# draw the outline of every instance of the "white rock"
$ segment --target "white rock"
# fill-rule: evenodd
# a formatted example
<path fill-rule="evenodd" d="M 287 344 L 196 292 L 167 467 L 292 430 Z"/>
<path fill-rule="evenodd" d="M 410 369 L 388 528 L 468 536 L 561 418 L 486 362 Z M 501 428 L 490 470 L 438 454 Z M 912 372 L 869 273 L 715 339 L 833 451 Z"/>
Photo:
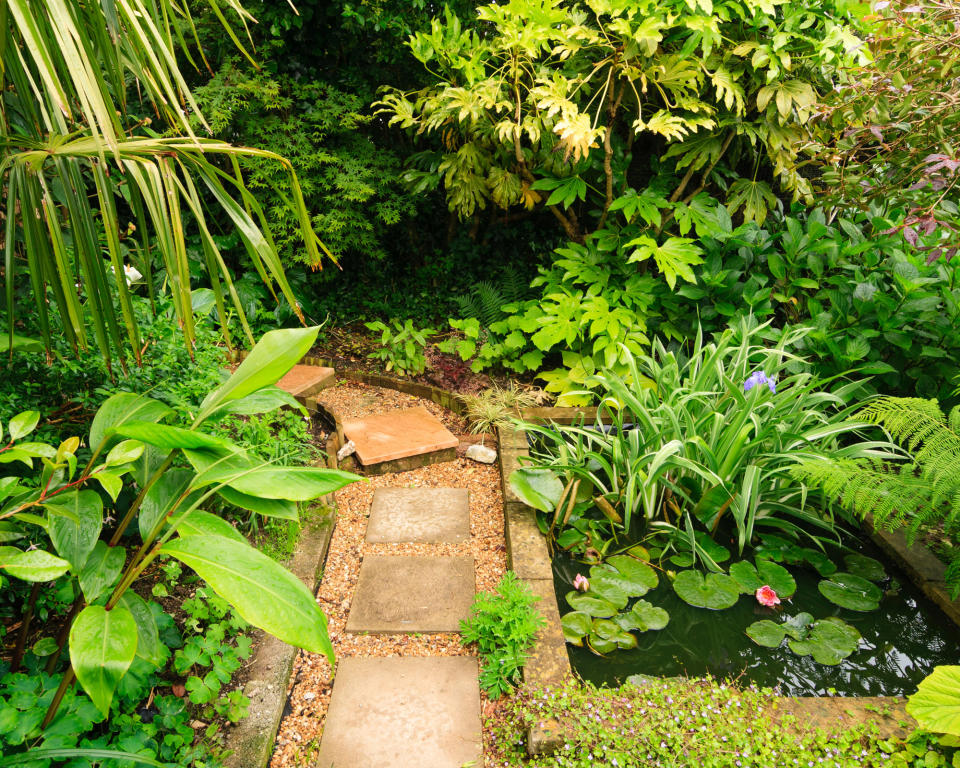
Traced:
<path fill-rule="evenodd" d="M 353 441 L 350 440 L 338 450 L 337 455 L 337 460 L 341 461 L 345 458 L 355 453 L 356 447 Z"/>
<path fill-rule="evenodd" d="M 469 446 L 466 452 L 466 457 L 481 463 L 488 464 L 493 464 L 497 458 L 497 452 L 493 449 L 480 444 L 474 444 Z"/>
<path fill-rule="evenodd" d="M 316 698 L 316 693 L 312 692 L 307 692 L 303 694 L 303 699 L 309 701 L 310 701 Z"/>

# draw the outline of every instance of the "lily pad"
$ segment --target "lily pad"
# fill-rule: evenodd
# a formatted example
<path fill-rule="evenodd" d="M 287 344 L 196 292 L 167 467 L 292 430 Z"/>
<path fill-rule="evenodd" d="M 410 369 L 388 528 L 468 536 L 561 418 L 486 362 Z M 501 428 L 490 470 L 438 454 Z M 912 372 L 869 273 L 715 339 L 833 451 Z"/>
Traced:
<path fill-rule="evenodd" d="M 565 638 L 567 642 L 577 646 L 582 646 L 584 637 L 592 631 L 592 627 L 593 619 L 586 613 L 576 611 L 564 615 L 561 619 L 561 624 Z"/>
<path fill-rule="evenodd" d="M 618 647 L 616 642 L 608 639 L 602 638 L 596 635 L 592 634 L 587 638 L 587 647 L 596 654 L 602 656 L 617 650 Z"/>
<path fill-rule="evenodd" d="M 815 619 L 810 613 L 802 612 L 794 616 L 789 617 L 783 622 L 783 627 L 787 635 L 796 640 L 802 640 L 806 638 Z"/>
<path fill-rule="evenodd" d="M 841 607 L 856 611 L 865 612 L 877 609 L 883 593 L 876 585 L 861 577 L 849 573 L 839 572 L 819 582 L 818 589 L 828 600 Z"/>
<path fill-rule="evenodd" d="M 621 585 L 627 590 L 629 595 L 638 597 L 657 587 L 659 581 L 656 571 L 647 563 L 626 555 L 617 555 L 607 559 L 606 564 L 614 568 L 619 574 L 622 581 Z"/>
<path fill-rule="evenodd" d="M 733 606 L 738 600 L 740 591 L 736 581 L 728 575 L 712 573 L 705 576 L 696 570 L 686 570 L 678 573 L 673 583 L 674 590 L 679 597 L 690 605 L 715 610 L 721 610 Z"/>
<path fill-rule="evenodd" d="M 782 642 L 786 636 L 785 627 L 770 620 L 760 620 L 747 627 L 746 634 L 756 643 L 761 646 L 771 648 L 777 648 Z"/>
<path fill-rule="evenodd" d="M 605 599 L 589 593 L 582 593 L 575 591 L 571 591 L 566 594 L 566 601 L 574 611 L 582 612 L 592 617 L 599 618 L 608 618 L 614 616 L 618 611 L 617 607 Z"/>
<path fill-rule="evenodd" d="M 675 554 L 670 557 L 670 563 L 679 567 L 688 567 L 694 565 L 694 559 L 692 554 L 686 553 L 684 554 Z"/>
<path fill-rule="evenodd" d="M 627 550 L 626 554 L 643 561 L 648 562 L 651 560 L 651 554 L 648 549 L 640 545 L 634 545 Z"/>
<path fill-rule="evenodd" d="M 821 551 L 813 548 L 797 548 L 797 557 L 808 563 L 822 576 L 829 576 L 838 571 L 838 569 L 835 563 Z"/>
<path fill-rule="evenodd" d="M 766 559 L 758 558 L 755 566 L 747 561 L 741 561 L 731 565 L 729 571 L 730 575 L 737 583 L 742 593 L 751 595 L 764 586 L 769 586 L 776 592 L 778 597 L 785 599 L 790 597 L 796 592 L 796 582 L 789 572 L 779 564 Z"/>
<path fill-rule="evenodd" d="M 878 582 L 886 579 L 887 575 L 883 566 L 880 562 L 873 558 L 860 554 L 852 553 L 843 557 L 847 572 L 865 579 L 872 582 Z"/>
<path fill-rule="evenodd" d="M 660 630 L 667 626 L 669 622 L 669 613 L 664 609 L 653 605 L 647 601 L 643 600 L 639 600 L 632 607 L 631 612 L 636 618 L 638 631 Z"/>
<path fill-rule="evenodd" d="M 589 647 L 599 653 L 607 653 L 615 649 L 630 649 L 636 647 L 637 641 L 635 637 L 623 629 L 614 621 L 606 619 L 597 619 L 593 621 L 592 630 L 587 640 Z M 612 649 L 608 644 L 613 644 Z"/>
<path fill-rule="evenodd" d="M 791 650 L 798 655 L 811 655 L 815 662 L 826 665 L 836 665 L 855 651 L 859 646 L 860 634 L 856 629 L 835 617 L 830 617 L 815 622 L 806 640 L 790 640 L 788 644 Z"/>
<path fill-rule="evenodd" d="M 626 607 L 630 595 L 625 590 L 616 572 L 609 574 L 602 571 L 595 574 L 595 569 L 591 569 L 590 588 L 585 594 L 601 598 L 612 604 L 618 609 L 622 609 Z"/>

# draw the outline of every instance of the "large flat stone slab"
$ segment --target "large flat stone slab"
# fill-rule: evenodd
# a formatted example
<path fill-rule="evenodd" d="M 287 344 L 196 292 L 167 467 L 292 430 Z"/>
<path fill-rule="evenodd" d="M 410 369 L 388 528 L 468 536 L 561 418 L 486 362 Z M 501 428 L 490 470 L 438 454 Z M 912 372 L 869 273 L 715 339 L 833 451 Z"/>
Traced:
<path fill-rule="evenodd" d="M 475 593 L 474 561 L 471 557 L 388 556 L 366 555 L 362 561 L 357 588 L 351 606 L 346 627 L 347 632 L 399 633 L 404 632 L 430 633 L 459 631 L 459 620 L 468 618 Z"/>
<path fill-rule="evenodd" d="M 366 531 L 366 541 L 372 543 L 458 543 L 470 537 L 469 494 L 465 488 L 396 488 L 379 488 L 375 490 Z"/>
<path fill-rule="evenodd" d="M 323 389 L 335 385 L 335 372 L 333 368 L 308 365 L 295 365 L 288 373 L 277 382 L 278 387 L 288 392 L 296 398 L 303 399 L 316 394 Z"/>
<path fill-rule="evenodd" d="M 455 450 L 460 441 L 438 420 L 422 406 L 360 418 L 342 420 L 343 431 L 348 440 L 352 440 L 356 447 L 356 454 L 361 464 L 366 466 L 430 453 Z"/>
<path fill-rule="evenodd" d="M 473 760 L 479 766 L 482 761 L 480 706 L 477 659 L 470 657 L 344 658 L 339 663 L 318 757 L 311 768 L 371 768 L 378 765 L 396 768 L 459 768 Z"/>

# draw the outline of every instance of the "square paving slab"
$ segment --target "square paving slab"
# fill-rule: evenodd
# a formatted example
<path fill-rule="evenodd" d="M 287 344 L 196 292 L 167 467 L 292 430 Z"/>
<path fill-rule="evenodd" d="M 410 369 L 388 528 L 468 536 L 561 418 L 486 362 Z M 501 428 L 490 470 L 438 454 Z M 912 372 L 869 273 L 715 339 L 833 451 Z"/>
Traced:
<path fill-rule="evenodd" d="M 277 382 L 277 386 L 286 391 L 297 398 L 305 398 L 316 394 L 323 389 L 332 386 L 335 382 L 335 373 L 333 368 L 304 365 L 295 365 L 288 373 Z"/>
<path fill-rule="evenodd" d="M 362 464 L 369 465 L 449 449 L 455 449 L 459 443 L 458 439 L 435 417 L 422 406 L 355 419 L 342 419 L 342 426 L 347 439 L 354 441 L 357 456 Z"/>
<path fill-rule="evenodd" d="M 322 737 L 319 756 L 311 768 L 459 768 L 473 760 L 478 766 L 482 759 L 480 707 L 477 659 L 470 657 L 344 658 L 338 664 L 335 683 Z"/>
<path fill-rule="evenodd" d="M 458 632 L 460 619 L 468 619 L 475 592 L 474 562 L 472 557 L 450 556 L 393 556 L 365 555 L 362 562 L 357 586 L 346 625 L 347 632 L 399 633 L 404 632 L 432 633 L 437 632 Z"/>
<path fill-rule="evenodd" d="M 373 543 L 458 543 L 470 537 L 469 496 L 467 489 L 453 488 L 407 488 L 389 487 L 375 489 L 366 531 L 366 541 Z"/>

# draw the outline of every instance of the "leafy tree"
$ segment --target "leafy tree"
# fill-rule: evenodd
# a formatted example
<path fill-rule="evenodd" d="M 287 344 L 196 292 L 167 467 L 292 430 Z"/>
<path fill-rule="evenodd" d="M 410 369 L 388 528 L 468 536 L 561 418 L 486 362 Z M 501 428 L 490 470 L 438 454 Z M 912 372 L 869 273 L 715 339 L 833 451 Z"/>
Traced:
<path fill-rule="evenodd" d="M 228 300 L 239 304 L 208 214 L 216 216 L 238 234 L 259 276 L 294 308 L 298 306 L 283 271 L 263 210 L 244 184 L 237 158 L 255 156 L 272 162 L 290 189 L 284 201 L 295 213 L 309 263 L 319 264 L 323 247 L 312 230 L 297 178 L 289 163 L 273 152 L 240 148 L 223 141 L 197 136 L 187 115 L 196 115 L 201 129 L 208 129 L 175 58 L 194 59 L 184 37 L 193 24 L 187 5 L 171 0 L 108 2 L 6 0 L 0 4 L 0 101 L 0 181 L 6 202 L 4 273 L 8 332 L 3 347 L 15 344 L 16 303 L 30 294 L 35 305 L 41 334 L 49 350 L 53 329 L 52 314 L 59 315 L 59 328 L 75 350 L 87 348 L 89 330 L 109 365 L 114 349 L 123 361 L 128 347 L 138 359 L 141 346 L 127 281 L 131 266 L 144 276 L 151 296 L 155 290 L 153 258 L 158 258 L 187 339 L 194 336 L 187 231 L 196 231 L 223 324 Z M 241 45 L 222 8 L 244 23 L 251 19 L 237 0 L 206 3 L 234 44 Z"/>

